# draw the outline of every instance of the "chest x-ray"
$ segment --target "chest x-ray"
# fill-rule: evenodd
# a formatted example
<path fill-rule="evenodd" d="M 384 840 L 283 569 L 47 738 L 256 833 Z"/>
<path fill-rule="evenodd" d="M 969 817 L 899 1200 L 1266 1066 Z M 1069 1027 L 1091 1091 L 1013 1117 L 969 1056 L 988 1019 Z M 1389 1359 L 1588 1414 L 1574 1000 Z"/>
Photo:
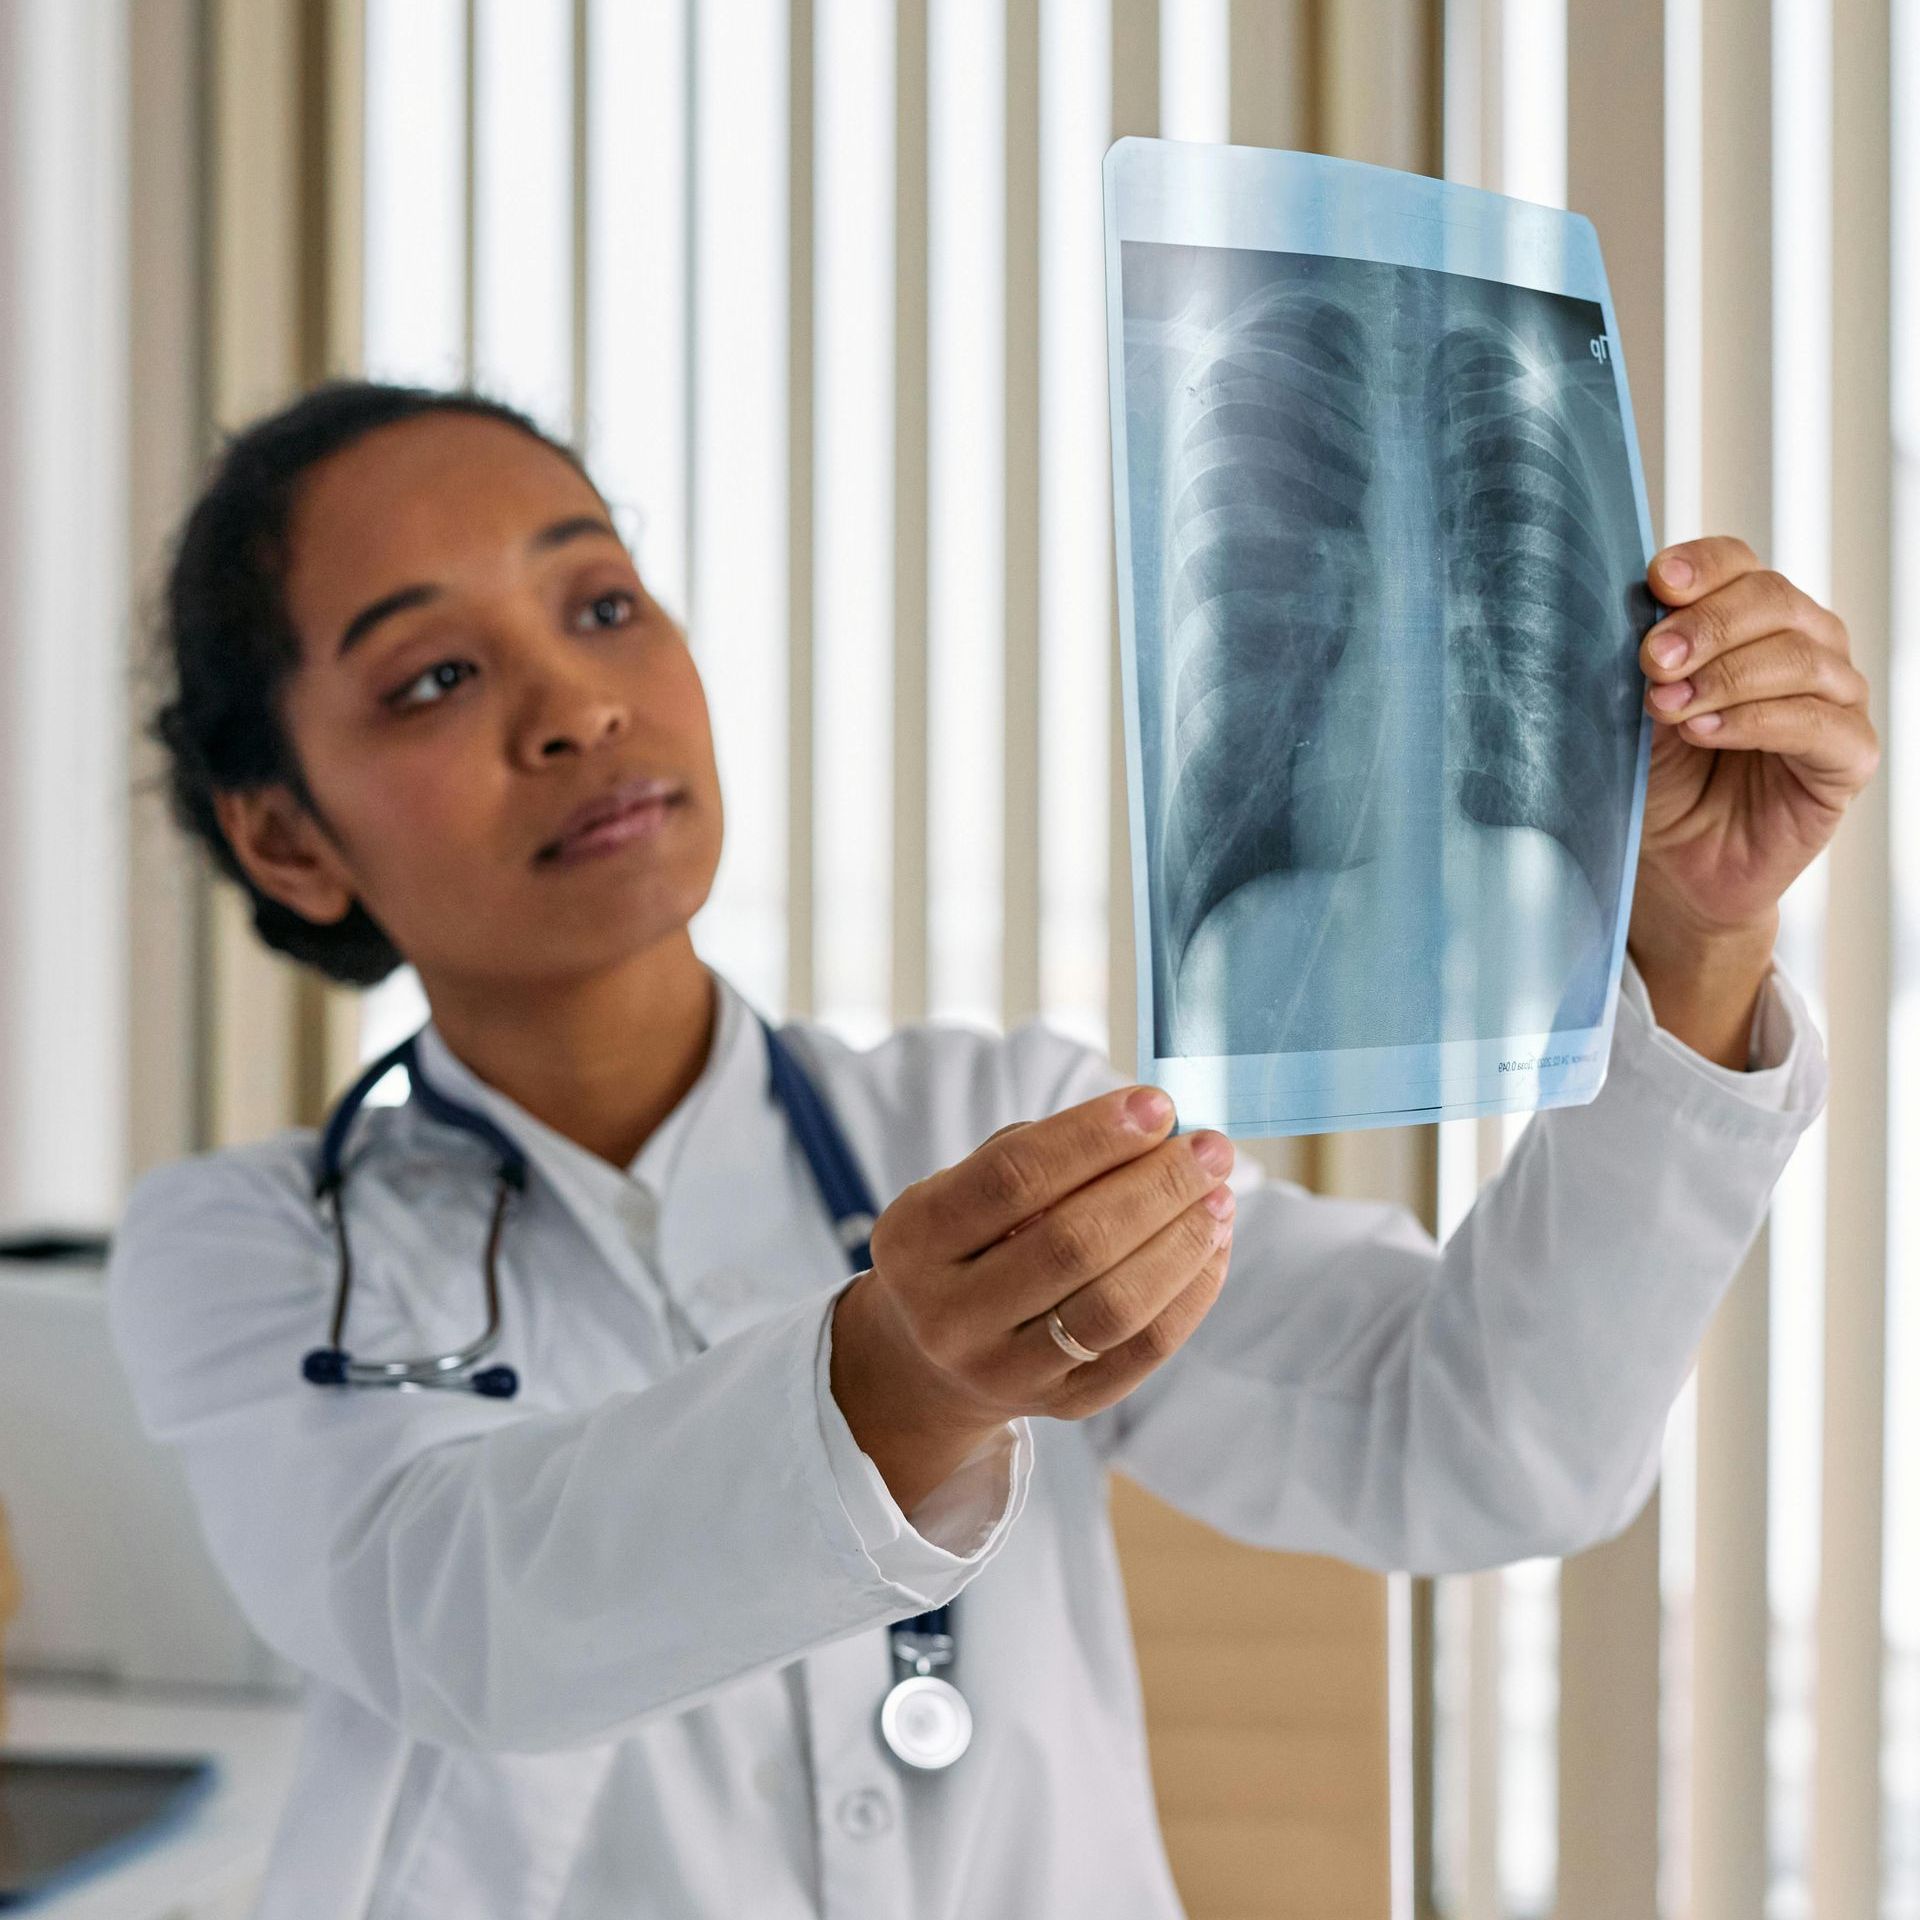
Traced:
<path fill-rule="evenodd" d="M 1578 216 L 1323 156 L 1126 139 L 1107 156 L 1108 305 L 1142 1073 L 1173 1093 L 1183 1122 L 1247 1136 L 1396 1123 L 1590 1100 L 1605 1077 L 1651 739 L 1636 648 L 1657 610 L 1644 581 L 1653 543 L 1612 311 L 1592 226 Z"/>

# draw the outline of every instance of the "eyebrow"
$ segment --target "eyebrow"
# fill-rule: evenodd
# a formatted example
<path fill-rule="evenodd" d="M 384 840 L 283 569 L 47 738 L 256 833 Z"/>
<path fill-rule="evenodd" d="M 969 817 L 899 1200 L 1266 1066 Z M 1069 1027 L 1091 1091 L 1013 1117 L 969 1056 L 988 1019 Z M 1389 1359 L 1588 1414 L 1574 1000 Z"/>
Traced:
<path fill-rule="evenodd" d="M 431 583 L 417 583 L 396 590 L 368 604 L 349 621 L 343 630 L 336 657 L 345 656 L 380 620 L 438 598 L 445 589 Z M 533 535 L 526 545 L 530 554 L 549 551 L 577 539 L 597 535 L 619 541 L 619 533 L 604 520 L 591 514 L 578 514 L 555 522 Z"/>

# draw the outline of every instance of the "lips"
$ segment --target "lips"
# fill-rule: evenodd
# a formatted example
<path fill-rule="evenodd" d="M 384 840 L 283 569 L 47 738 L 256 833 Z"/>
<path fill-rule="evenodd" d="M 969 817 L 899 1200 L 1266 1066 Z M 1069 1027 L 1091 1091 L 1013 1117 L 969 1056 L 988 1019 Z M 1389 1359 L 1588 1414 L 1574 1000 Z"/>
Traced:
<path fill-rule="evenodd" d="M 619 783 L 575 809 L 562 824 L 557 835 L 538 850 L 537 859 L 544 862 L 562 858 L 599 831 L 626 820 L 662 801 L 669 807 L 685 798 L 682 783 L 662 777 L 635 777 Z"/>

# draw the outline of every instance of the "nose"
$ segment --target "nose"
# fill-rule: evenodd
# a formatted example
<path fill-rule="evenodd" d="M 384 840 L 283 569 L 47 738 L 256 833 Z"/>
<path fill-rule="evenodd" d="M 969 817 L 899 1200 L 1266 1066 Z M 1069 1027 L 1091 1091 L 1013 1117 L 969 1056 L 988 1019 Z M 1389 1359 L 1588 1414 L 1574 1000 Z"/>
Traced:
<path fill-rule="evenodd" d="M 630 722 L 629 705 L 596 664 L 550 641 L 527 663 L 516 728 L 515 757 L 523 766 L 539 767 L 567 757 L 585 755 L 627 732 Z"/>

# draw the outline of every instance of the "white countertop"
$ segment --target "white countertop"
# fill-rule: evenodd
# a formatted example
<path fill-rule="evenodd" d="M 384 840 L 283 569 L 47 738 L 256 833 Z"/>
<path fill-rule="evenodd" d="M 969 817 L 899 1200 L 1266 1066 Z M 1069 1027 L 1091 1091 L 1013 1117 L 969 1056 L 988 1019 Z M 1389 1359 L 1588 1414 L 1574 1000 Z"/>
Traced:
<path fill-rule="evenodd" d="M 301 1711 L 298 1701 L 223 1691 L 109 1685 L 8 1672 L 6 1728 L 0 1751 L 137 1751 L 213 1757 L 221 1773 L 212 1794 L 154 1846 L 26 1912 L 48 1920 L 172 1920 L 183 1911 L 242 1912 L 263 1868 L 271 1835 L 292 1775 Z"/>

